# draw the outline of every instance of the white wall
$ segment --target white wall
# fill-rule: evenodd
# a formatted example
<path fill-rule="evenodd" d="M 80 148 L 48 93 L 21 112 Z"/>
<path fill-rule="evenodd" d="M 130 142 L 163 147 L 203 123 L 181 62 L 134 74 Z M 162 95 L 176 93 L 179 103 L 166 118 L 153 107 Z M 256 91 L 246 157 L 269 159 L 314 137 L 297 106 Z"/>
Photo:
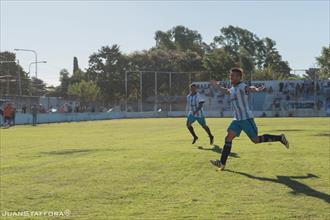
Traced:
<path fill-rule="evenodd" d="M 54 113 L 38 114 L 38 123 L 53 123 L 64 122 L 83 121 L 100 120 L 104 120 L 124 118 L 137 118 L 174 117 L 185 117 L 186 113 L 183 111 L 173 111 L 171 112 L 122 112 L 100 113 Z M 324 111 L 316 111 L 309 109 L 307 110 L 303 109 L 301 110 L 297 110 L 293 112 L 293 116 L 298 117 L 303 117 L 320 116 L 318 117 L 326 116 Z M 32 124 L 32 115 L 28 114 L 16 113 L 16 124 Z M 209 111 L 204 113 L 206 117 L 221 117 L 219 112 L 215 111 Z M 288 111 L 278 111 L 280 117 L 288 117 Z M 265 111 L 267 117 L 274 117 L 276 112 L 269 111 Z M 232 113 L 229 111 L 224 111 L 224 117 L 232 117 Z M 261 117 L 264 111 L 255 111 L 254 114 L 257 117 Z"/>

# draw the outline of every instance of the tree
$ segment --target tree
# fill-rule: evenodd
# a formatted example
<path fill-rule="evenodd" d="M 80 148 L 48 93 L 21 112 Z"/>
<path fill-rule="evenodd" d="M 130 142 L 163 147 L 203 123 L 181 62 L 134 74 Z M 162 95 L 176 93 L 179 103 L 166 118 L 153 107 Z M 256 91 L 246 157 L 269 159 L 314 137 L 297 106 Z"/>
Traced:
<path fill-rule="evenodd" d="M 4 61 L 5 62 L 0 62 L 0 94 L 7 94 L 8 92 L 13 95 L 19 95 L 19 81 L 20 79 L 21 83 L 22 94 L 30 94 L 30 80 L 28 76 L 28 75 L 19 64 L 16 59 L 16 55 L 13 53 L 6 51 L 4 52 L 0 52 L 0 61 Z M 7 92 L 7 87 L 9 84 L 9 92 L 8 90 Z"/>
<path fill-rule="evenodd" d="M 228 79 L 228 75 L 229 69 L 235 65 L 235 61 L 234 60 L 230 55 L 230 54 L 226 52 L 223 48 L 215 48 L 209 53 L 208 53 L 204 56 L 203 63 L 205 69 L 211 73 L 211 78 L 213 79 L 220 80 L 224 80 Z"/>
<path fill-rule="evenodd" d="M 100 94 L 100 89 L 95 82 L 88 81 L 82 80 L 81 82 L 72 84 L 68 87 L 68 95 L 74 97 L 78 99 L 84 104 L 85 104 L 88 102 L 95 102 L 99 96 Z"/>
<path fill-rule="evenodd" d="M 319 79 L 319 69 L 317 68 L 308 68 L 310 69 L 306 70 L 304 75 L 302 76 L 306 79 L 310 80 Z"/>
<path fill-rule="evenodd" d="M 73 62 L 73 70 L 72 74 L 74 75 L 79 69 L 78 61 L 77 57 L 74 57 Z"/>
<path fill-rule="evenodd" d="M 86 76 L 85 72 L 84 72 L 79 68 L 78 61 L 77 57 L 74 57 L 73 64 L 73 73 L 71 79 L 71 83 L 80 82 L 82 80 L 86 80 Z"/>
<path fill-rule="evenodd" d="M 31 90 L 32 96 L 42 96 L 46 95 L 47 92 L 46 83 L 42 80 L 38 78 L 34 77 L 32 77 L 31 82 Z"/>
<path fill-rule="evenodd" d="M 169 87 L 168 82 L 169 78 L 168 74 L 162 72 L 195 72 L 204 71 L 205 69 L 203 66 L 203 59 L 201 55 L 194 51 L 189 50 L 185 51 L 173 50 L 165 50 L 158 48 L 154 48 L 148 51 L 136 52 L 131 54 L 126 57 L 129 61 L 129 69 L 132 71 L 158 71 L 158 91 L 159 95 L 168 95 Z M 182 88 L 181 84 L 182 85 L 186 85 L 189 80 L 188 75 L 180 74 L 181 76 L 174 74 L 172 78 L 174 84 L 178 84 L 177 88 L 173 85 L 172 90 L 179 94 L 186 92 L 186 87 Z M 154 73 L 144 74 L 143 81 L 143 87 L 148 88 L 153 88 L 155 83 L 154 78 Z M 139 91 L 139 79 L 138 75 L 131 74 L 129 79 L 131 88 L 128 90 L 133 91 Z M 154 96 L 154 91 L 149 89 L 143 91 L 143 97 Z M 193 74 L 200 79 L 204 79 L 197 74 Z M 137 98 L 138 94 L 137 94 L 132 95 Z"/>
<path fill-rule="evenodd" d="M 273 78 L 271 79 L 285 79 L 286 77 L 290 77 L 290 72 L 291 70 L 287 61 L 283 61 L 281 56 L 278 51 L 275 47 L 277 43 L 269 38 L 264 38 L 266 39 L 263 39 L 264 46 L 262 52 L 262 56 L 260 56 L 260 60 L 262 64 L 262 67 L 267 69 L 273 72 Z"/>
<path fill-rule="evenodd" d="M 47 87 L 46 86 L 47 91 L 46 95 L 50 97 L 63 97 L 63 94 L 61 92 L 61 86 L 56 86 L 56 87 L 52 85 Z M 67 96 L 67 95 L 68 94 L 64 95 Z"/>
<path fill-rule="evenodd" d="M 249 54 L 254 57 L 259 49 L 260 44 L 257 44 L 260 40 L 256 35 L 249 31 L 245 29 L 239 27 L 235 27 L 231 25 L 223 28 L 219 31 L 222 33 L 218 36 L 214 36 L 214 41 L 212 45 L 216 47 L 217 46 L 223 47 L 226 51 L 231 53 L 233 55 L 238 55 L 242 49 L 246 50 L 248 54 Z"/>
<path fill-rule="evenodd" d="M 172 28 L 166 31 L 157 31 L 155 34 L 156 46 L 148 50 L 138 51 L 127 54 L 122 53 L 118 45 L 104 46 L 94 53 L 89 58 L 89 65 L 86 71 L 79 70 L 78 59 L 74 56 L 73 67 L 73 73 L 71 77 L 67 70 L 62 70 L 60 74 L 61 86 L 58 88 L 53 88 L 52 93 L 56 94 L 59 90 L 63 97 L 68 96 L 68 88 L 74 84 L 74 88 L 82 82 L 92 82 L 96 84 L 100 91 L 100 98 L 107 103 L 117 103 L 121 100 L 126 97 L 125 90 L 125 72 L 130 72 L 128 75 L 128 98 L 135 101 L 141 97 L 140 90 L 140 74 L 131 72 L 148 72 L 142 74 L 143 82 L 143 98 L 153 96 L 154 92 L 155 79 L 153 71 L 157 72 L 158 80 L 157 84 L 158 90 L 158 95 L 168 95 L 169 91 L 169 74 L 161 72 L 206 72 L 210 74 L 192 74 L 192 80 L 209 80 L 209 77 L 220 80 L 226 80 L 228 72 L 231 67 L 237 66 L 244 69 L 245 79 L 285 79 L 295 76 L 290 75 L 290 68 L 287 62 L 283 60 L 276 47 L 276 42 L 268 37 L 262 39 L 248 30 L 238 27 L 230 26 L 222 28 L 219 35 L 214 37 L 213 41 L 209 46 L 202 41 L 202 36 L 196 31 L 180 25 Z M 187 92 L 186 87 L 190 79 L 188 75 L 178 74 L 172 74 L 172 91 L 176 94 L 182 95 Z M 321 63 L 325 63 L 320 58 Z"/>
<path fill-rule="evenodd" d="M 204 42 L 203 44 L 201 35 L 196 31 L 190 29 L 186 27 L 179 25 L 180 26 L 176 26 L 169 30 L 164 32 L 162 31 L 158 31 L 155 33 L 156 47 L 157 48 L 165 50 L 170 50 L 185 51 L 190 50 L 196 52 L 201 55 L 204 54 L 205 50 L 209 47 Z"/>
<path fill-rule="evenodd" d="M 156 47 L 157 48 L 168 50 L 174 50 L 175 48 L 171 31 L 164 32 L 162 31 L 158 31 L 155 33 Z"/>
<path fill-rule="evenodd" d="M 245 73 L 248 75 L 254 74 L 255 71 L 266 68 L 266 71 L 274 71 L 274 76 L 278 79 L 288 77 L 290 76 L 290 68 L 287 62 L 282 60 L 281 56 L 275 47 L 276 43 L 272 39 L 268 38 L 260 39 L 258 36 L 247 30 L 239 27 L 235 27 L 230 25 L 230 26 L 222 28 L 220 31 L 220 35 L 215 37 L 213 43 L 210 45 L 214 48 L 223 48 L 232 58 L 236 64 L 238 66 L 244 69 Z"/>
<path fill-rule="evenodd" d="M 70 78 L 68 70 L 64 69 L 63 68 L 60 72 L 60 83 L 61 81 L 59 92 L 60 90 L 60 96 L 65 97 L 65 99 L 68 95 L 68 88 L 70 84 Z"/>
<path fill-rule="evenodd" d="M 124 74 L 127 69 L 128 64 L 126 56 L 122 54 L 118 45 L 112 45 L 111 47 L 107 46 L 102 47 L 98 52 L 92 54 L 89 59 L 89 66 L 86 74 L 86 78 L 95 82 L 101 90 L 101 94 L 104 101 L 108 102 L 117 101 L 125 95 L 123 90 L 124 86 Z"/>
<path fill-rule="evenodd" d="M 253 80 L 273 80 L 274 77 L 274 73 L 272 69 L 273 68 L 267 67 L 262 69 L 257 69 L 253 74 Z"/>
<path fill-rule="evenodd" d="M 78 83 L 81 81 L 86 79 L 86 73 L 84 73 L 81 69 L 80 71 L 79 67 L 71 77 L 70 74 L 67 69 L 62 69 L 60 72 L 60 83 L 62 83 L 58 86 L 50 89 L 49 88 L 47 94 L 51 96 L 58 96 L 66 98 L 68 97 L 68 89 L 70 85 L 74 83 Z"/>
<path fill-rule="evenodd" d="M 317 63 L 320 69 L 319 74 L 319 75 L 321 79 L 329 79 L 330 77 L 330 44 L 329 47 L 323 47 L 320 56 L 316 58 Z"/>

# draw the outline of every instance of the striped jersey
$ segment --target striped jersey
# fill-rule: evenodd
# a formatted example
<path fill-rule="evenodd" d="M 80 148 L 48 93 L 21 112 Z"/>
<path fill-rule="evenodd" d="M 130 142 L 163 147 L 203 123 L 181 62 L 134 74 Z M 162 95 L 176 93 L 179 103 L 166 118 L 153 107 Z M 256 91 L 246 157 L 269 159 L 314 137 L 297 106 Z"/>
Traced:
<path fill-rule="evenodd" d="M 189 94 L 187 97 L 187 101 L 188 115 L 193 114 L 193 112 L 196 112 L 196 113 L 195 116 L 198 117 L 204 117 L 203 110 L 203 108 L 202 108 L 199 110 L 197 112 L 196 111 L 199 105 L 199 103 L 204 103 L 204 100 L 198 92 L 194 93 L 196 94 Z"/>
<path fill-rule="evenodd" d="M 254 117 L 251 110 L 250 109 L 248 99 L 248 93 L 246 90 L 247 85 L 243 82 L 239 82 L 239 83 L 229 89 L 230 95 L 230 101 L 234 116 L 234 120 L 244 120 L 249 119 Z"/>

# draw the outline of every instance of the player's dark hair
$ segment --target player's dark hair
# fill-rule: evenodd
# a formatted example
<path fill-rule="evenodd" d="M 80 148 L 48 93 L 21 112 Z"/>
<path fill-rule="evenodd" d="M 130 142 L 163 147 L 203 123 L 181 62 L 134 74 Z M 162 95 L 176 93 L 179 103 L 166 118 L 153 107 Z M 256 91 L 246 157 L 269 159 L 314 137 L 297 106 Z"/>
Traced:
<path fill-rule="evenodd" d="M 237 67 L 234 67 L 230 69 L 230 72 L 237 73 L 240 75 L 240 78 L 244 77 L 243 76 L 243 70 L 241 68 Z"/>
<path fill-rule="evenodd" d="M 191 86 L 189 87 L 194 87 L 192 86 L 196 87 L 198 86 L 194 83 L 193 83 L 189 85 Z"/>

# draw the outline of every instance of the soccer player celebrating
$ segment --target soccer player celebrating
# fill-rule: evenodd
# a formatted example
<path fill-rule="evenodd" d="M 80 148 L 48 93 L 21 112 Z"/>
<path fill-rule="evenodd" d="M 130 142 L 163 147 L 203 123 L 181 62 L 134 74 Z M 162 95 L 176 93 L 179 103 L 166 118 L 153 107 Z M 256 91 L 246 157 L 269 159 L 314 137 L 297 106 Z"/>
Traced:
<path fill-rule="evenodd" d="M 229 76 L 232 86 L 230 89 L 225 88 L 220 86 L 216 81 L 211 81 L 211 84 L 218 89 L 223 93 L 230 96 L 230 100 L 234 115 L 234 119 L 231 123 L 227 130 L 227 135 L 225 138 L 225 143 L 222 152 L 220 160 L 210 160 L 210 162 L 221 170 L 225 169 L 226 162 L 229 155 L 231 151 L 232 142 L 235 137 L 239 137 L 242 130 L 245 132 L 252 142 L 256 144 L 266 142 L 274 142 L 278 141 L 282 143 L 286 148 L 289 148 L 289 143 L 286 138 L 284 134 L 278 135 L 264 134 L 258 136 L 258 130 L 253 118 L 253 115 L 248 105 L 248 97 L 249 93 L 254 92 L 258 92 L 263 91 L 264 87 L 247 86 L 246 84 L 241 81 L 243 73 L 242 69 L 238 68 L 232 68 L 230 71 Z"/>
<path fill-rule="evenodd" d="M 191 134 L 192 134 L 193 138 L 192 145 L 196 142 L 198 138 L 194 131 L 194 129 L 191 125 L 196 121 L 200 124 L 207 133 L 209 137 L 211 146 L 213 143 L 214 138 L 209 128 L 206 124 L 206 123 L 203 112 L 203 107 L 204 101 L 200 95 L 197 91 L 197 89 L 196 84 L 191 84 L 190 87 L 190 93 L 187 97 L 187 107 L 189 111 L 188 113 L 186 125 Z"/>

